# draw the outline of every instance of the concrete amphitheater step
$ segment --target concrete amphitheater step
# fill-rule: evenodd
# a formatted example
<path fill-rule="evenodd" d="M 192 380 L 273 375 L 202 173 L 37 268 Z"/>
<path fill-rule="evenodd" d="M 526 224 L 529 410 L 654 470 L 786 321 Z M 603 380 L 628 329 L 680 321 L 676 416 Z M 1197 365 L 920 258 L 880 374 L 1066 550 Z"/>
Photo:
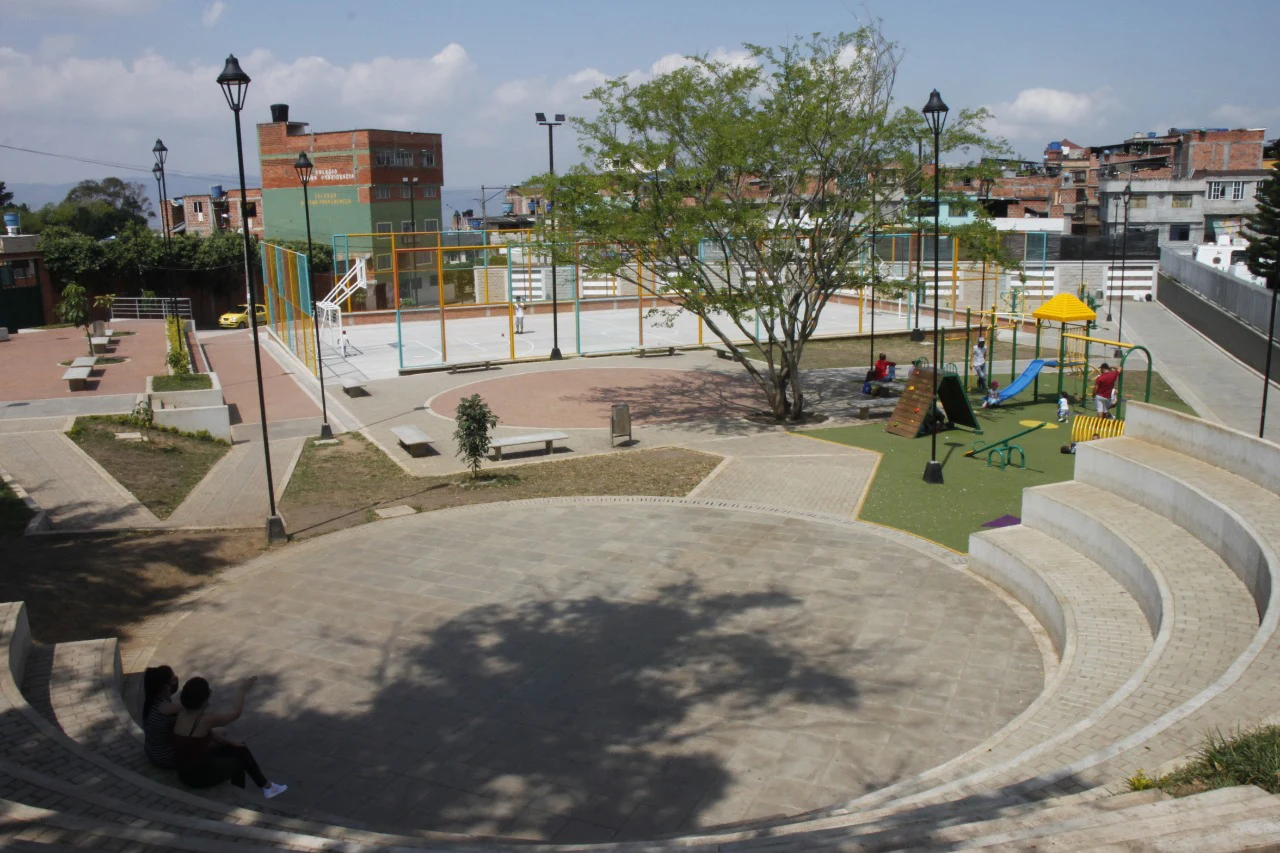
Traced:
<path fill-rule="evenodd" d="M 1031 610 L 1049 634 L 1060 657 L 1060 666 L 1038 698 L 1019 716 L 986 741 L 950 761 L 894 785 L 859 798 L 842 807 L 820 810 L 831 815 L 881 806 L 1023 757 L 1029 750 L 1043 750 L 1070 737 L 1076 738 L 1107 710 L 1122 701 L 1140 682 L 1139 672 L 1153 651 L 1152 632 L 1140 609 L 1119 583 L 1100 565 L 1045 534 L 1021 525 L 973 535 L 970 542 L 969 569 L 1004 588 Z"/>

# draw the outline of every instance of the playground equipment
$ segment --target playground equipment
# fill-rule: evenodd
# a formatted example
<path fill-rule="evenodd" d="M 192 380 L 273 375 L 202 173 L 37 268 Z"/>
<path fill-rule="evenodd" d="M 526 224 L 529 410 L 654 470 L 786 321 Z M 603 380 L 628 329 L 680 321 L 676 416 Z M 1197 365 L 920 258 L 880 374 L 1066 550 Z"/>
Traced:
<path fill-rule="evenodd" d="M 1036 358 L 1029 363 L 1021 375 L 1008 386 L 1000 391 L 997 399 L 1002 403 L 1020 393 L 1037 378 L 1040 371 L 1046 367 L 1056 367 L 1059 363 L 1055 360 L 1048 360 Z"/>
<path fill-rule="evenodd" d="M 1143 401 L 1149 403 L 1152 383 L 1153 362 L 1150 351 L 1144 346 L 1090 337 L 1085 335 L 1063 334 L 1063 345 L 1065 349 L 1066 341 L 1075 339 L 1081 342 L 1082 359 L 1084 364 L 1081 374 L 1080 399 L 1089 399 L 1089 382 L 1098 376 L 1099 370 L 1088 365 L 1090 344 L 1098 344 L 1120 350 L 1120 375 L 1114 387 L 1117 401 L 1116 418 L 1121 418 L 1125 401 L 1124 392 L 1124 381 L 1127 361 L 1134 351 L 1141 351 L 1145 354 L 1147 363 L 1145 387 Z M 1059 383 L 1059 393 L 1063 387 L 1063 380 L 1060 374 Z"/>
<path fill-rule="evenodd" d="M 1034 426 L 993 442 L 985 443 L 980 441 L 975 443 L 969 451 L 964 454 L 965 457 L 973 457 L 979 454 L 985 454 L 987 458 L 987 466 L 991 467 L 996 461 L 1002 471 L 1013 460 L 1013 453 L 1017 453 L 1019 467 L 1026 469 L 1026 455 L 1022 447 L 1011 442 L 1016 439 L 1046 427 L 1043 422 Z"/>
<path fill-rule="evenodd" d="M 1096 436 L 1100 438 L 1110 438 L 1123 436 L 1125 422 L 1121 419 L 1090 416 L 1078 416 L 1072 420 L 1071 442 L 1076 443 L 1091 440 Z"/>
<path fill-rule="evenodd" d="M 936 402 L 940 404 L 948 423 L 969 427 L 980 435 L 982 431 L 958 376 L 949 372 L 938 378 L 933 370 L 914 366 L 906 381 L 906 386 L 886 427 L 886 432 L 912 439 L 928 433 L 928 415 L 936 403 L 933 391 L 935 380 L 937 384 Z"/>

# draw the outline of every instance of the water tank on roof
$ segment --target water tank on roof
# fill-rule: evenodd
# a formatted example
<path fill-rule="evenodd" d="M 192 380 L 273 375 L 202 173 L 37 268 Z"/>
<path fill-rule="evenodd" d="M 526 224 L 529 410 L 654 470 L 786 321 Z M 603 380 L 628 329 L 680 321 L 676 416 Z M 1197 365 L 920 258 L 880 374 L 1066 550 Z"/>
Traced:
<path fill-rule="evenodd" d="M 1062 146 L 1060 142 L 1056 141 L 1048 143 L 1048 150 L 1061 150 Z"/>
<path fill-rule="evenodd" d="M 1147 137 L 1153 139 L 1158 137 L 1158 134 L 1155 132 L 1149 132 Z"/>
<path fill-rule="evenodd" d="M 273 123 L 287 123 L 289 120 L 289 105 L 285 104 L 271 104 L 270 110 Z"/>
<path fill-rule="evenodd" d="M 209 192 L 211 199 L 216 200 L 222 199 L 225 195 L 222 185 L 211 185 L 209 188 Z"/>
<path fill-rule="evenodd" d="M 513 214 L 514 210 L 514 204 L 510 202 L 503 202 L 502 209 L 503 215 L 509 216 Z"/>

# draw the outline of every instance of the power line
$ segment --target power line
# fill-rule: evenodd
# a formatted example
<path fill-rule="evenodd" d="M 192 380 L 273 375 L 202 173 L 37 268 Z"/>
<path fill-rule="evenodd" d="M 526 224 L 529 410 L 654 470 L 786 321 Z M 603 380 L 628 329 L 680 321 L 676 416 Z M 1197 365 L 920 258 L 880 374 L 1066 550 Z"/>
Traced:
<path fill-rule="evenodd" d="M 140 166 L 44 151 L 5 144 L 0 144 L 0 148 L 42 156 L 104 166 L 119 169 L 147 173 L 151 172 L 152 166 Z M 166 173 L 183 177 L 219 180 L 238 181 L 238 176 L 186 172 L 167 168 Z"/>

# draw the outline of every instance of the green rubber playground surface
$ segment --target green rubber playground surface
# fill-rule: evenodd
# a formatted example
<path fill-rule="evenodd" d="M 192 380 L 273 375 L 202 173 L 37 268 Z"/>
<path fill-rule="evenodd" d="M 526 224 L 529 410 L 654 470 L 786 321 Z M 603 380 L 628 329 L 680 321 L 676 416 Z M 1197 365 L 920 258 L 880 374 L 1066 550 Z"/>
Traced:
<path fill-rule="evenodd" d="M 879 452 L 882 458 L 858 518 L 911 532 L 958 551 L 967 552 L 969 534 L 983 529 L 982 524 L 1004 515 L 1020 516 L 1022 489 L 1032 486 L 1072 479 L 1075 456 L 1060 453 L 1060 447 L 1070 441 L 1070 424 L 1057 424 L 1055 402 L 1019 403 L 1015 400 L 996 409 L 980 410 L 975 396 L 975 413 L 985 433 L 979 436 L 961 428 L 937 435 L 938 458 L 943 462 L 944 485 L 925 485 L 921 477 L 930 455 L 930 437 L 908 439 L 886 433 L 883 422 L 864 425 L 804 431 L 809 436 Z M 976 441 L 991 442 L 1029 428 L 1021 421 L 1049 424 L 1014 441 L 1025 451 L 1027 468 L 987 466 L 985 458 L 963 456 Z M 1073 415 L 1094 413 L 1077 404 L 1072 410 Z"/>

